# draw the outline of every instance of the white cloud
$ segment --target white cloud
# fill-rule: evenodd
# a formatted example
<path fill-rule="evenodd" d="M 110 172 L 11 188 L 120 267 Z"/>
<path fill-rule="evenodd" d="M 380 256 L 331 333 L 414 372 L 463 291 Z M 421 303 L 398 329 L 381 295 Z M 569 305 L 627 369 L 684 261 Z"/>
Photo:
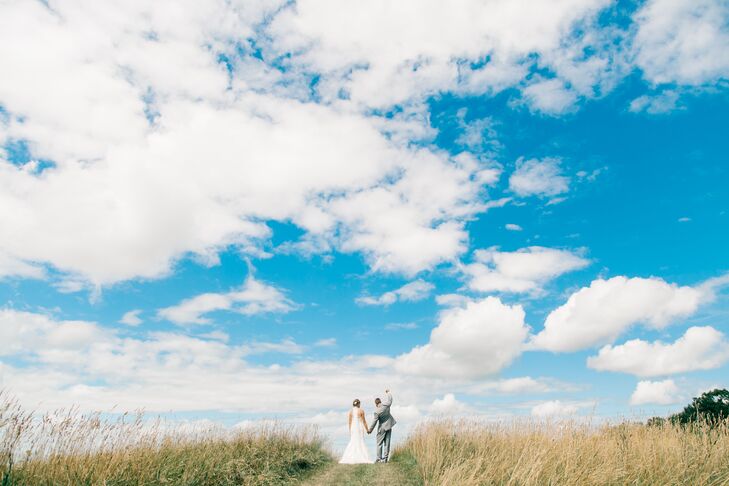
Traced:
<path fill-rule="evenodd" d="M 711 327 L 690 327 L 681 338 L 669 344 L 658 341 L 651 343 L 638 339 L 630 340 L 623 344 L 614 346 L 605 345 L 596 356 L 588 358 L 587 363 L 590 368 L 602 371 L 624 372 L 643 377 L 662 376 L 692 371 L 718 368 L 729 360 L 729 344 L 722 333 Z"/>
<path fill-rule="evenodd" d="M 629 109 L 632 112 L 644 112 L 655 115 L 670 112 L 676 110 L 679 106 L 679 92 L 672 90 L 667 90 L 658 94 L 652 95 L 643 95 L 630 102 Z"/>
<path fill-rule="evenodd" d="M 729 284 L 729 271 L 717 277 L 713 277 L 706 280 L 696 287 L 702 293 L 704 301 L 710 302 L 716 298 L 716 292 Z"/>
<path fill-rule="evenodd" d="M 218 330 L 215 330 L 205 333 L 199 335 L 200 338 L 210 339 L 219 341 L 223 342 L 227 342 L 230 340 L 230 336 L 226 332 Z"/>
<path fill-rule="evenodd" d="M 729 31 L 726 27 L 729 17 L 729 5 L 711 0 L 650 0 L 633 16 L 638 28 L 634 41 L 635 62 L 643 71 L 644 77 L 654 84 L 675 83 L 682 85 L 703 85 L 729 77 Z"/>
<path fill-rule="evenodd" d="M 298 354 L 302 354 L 307 348 L 297 343 L 292 338 L 286 338 L 279 342 L 253 342 L 242 347 L 246 355 L 251 355 L 269 353 Z"/>
<path fill-rule="evenodd" d="M 522 91 L 523 96 L 533 110 L 553 115 L 558 115 L 572 110 L 577 100 L 577 94 L 566 87 L 563 81 L 556 79 L 541 79 L 525 87 Z"/>
<path fill-rule="evenodd" d="M 4 253 L 0 249 L 0 279 L 4 277 L 44 278 L 45 272 L 41 266 L 29 263 L 15 258 L 9 255 Z"/>
<path fill-rule="evenodd" d="M 542 392 L 551 390 L 551 387 L 540 381 L 527 376 L 528 377 L 523 377 L 503 379 L 493 383 L 493 387 L 489 386 L 491 388 L 500 393 L 517 393 Z"/>
<path fill-rule="evenodd" d="M 523 377 L 507 378 L 491 381 L 483 381 L 469 386 L 465 389 L 465 393 L 478 395 L 496 393 L 503 394 L 527 394 L 551 392 L 558 390 L 571 390 L 572 388 L 568 385 L 551 380 L 540 378 L 536 379 L 528 376 Z"/>
<path fill-rule="evenodd" d="M 102 339 L 109 336 L 108 332 L 89 322 L 68 320 L 64 321 L 58 321 L 46 315 L 0 308 L 0 340 L 3 344 L 0 350 L 0 356 L 9 356 L 20 354 L 25 351 L 34 350 L 39 353 L 66 351 L 73 352 L 87 347 L 98 339 Z"/>
<path fill-rule="evenodd" d="M 159 278 L 169 274 L 178 259 L 190 257 L 214 265 L 220 250 L 232 246 L 249 255 L 263 256 L 272 233 L 264 221 L 290 221 L 305 231 L 298 250 L 359 252 L 375 271 L 412 276 L 442 263 L 456 261 L 468 249 L 467 221 L 499 202 L 486 200 L 484 188 L 496 182 L 500 170 L 466 153 L 452 157 L 428 144 L 435 137 L 424 96 L 443 91 L 487 95 L 512 87 L 520 88 L 533 109 L 554 113 L 570 109 L 569 104 L 607 92 L 625 72 L 611 42 L 614 28 L 600 29 L 595 19 L 611 3 L 606 0 L 560 0 L 542 5 L 504 1 L 459 0 L 455 5 L 432 1 L 371 2 L 304 0 L 297 2 L 162 2 L 95 2 L 92 9 L 74 3 L 6 2 L 0 8 L 0 60 L 6 74 L 0 81 L 0 101 L 7 115 L 0 125 L 1 139 L 27 142 L 32 158 L 54 161 L 55 166 L 39 173 L 0 160 L 0 273 L 39 278 L 47 264 L 79 284 L 72 288 L 95 288 L 138 277 Z M 638 15 L 638 58 L 649 79 L 661 80 L 659 65 L 677 45 L 682 67 L 674 77 L 693 83 L 717 78 L 725 70 L 725 34 L 719 29 L 725 9 L 703 0 L 696 5 L 664 0 L 647 3 Z M 513 181 L 514 191 L 551 197 L 568 191 L 568 179 L 554 171 L 553 159 L 545 159 L 529 178 Z M 485 118 L 464 133 L 463 146 L 488 148 L 482 135 L 493 138 Z M 373 115 L 372 107 L 401 106 L 393 119 Z M 544 80 L 531 75 L 534 67 L 553 72 L 556 78 Z M 683 33 L 700 34 L 692 48 Z M 658 51 L 656 66 L 645 63 Z M 708 45 L 713 52 L 696 55 Z"/>
<path fill-rule="evenodd" d="M 314 346 L 321 347 L 333 347 L 337 345 L 337 340 L 334 338 L 325 338 L 319 340 L 315 342 Z"/>
<path fill-rule="evenodd" d="M 395 290 L 386 292 L 378 297 L 365 296 L 361 296 L 356 299 L 356 303 L 364 305 L 382 305 L 387 306 L 399 301 L 402 302 L 412 302 L 421 300 L 427 298 L 434 288 L 434 285 L 421 279 L 419 279 L 402 286 Z"/>
<path fill-rule="evenodd" d="M 301 0 L 274 19 L 269 30 L 273 38 L 273 52 L 302 52 L 291 61 L 296 68 L 316 71 L 323 75 L 321 93 L 325 99 L 335 99 L 343 92 L 355 103 L 375 107 L 383 107 L 406 102 L 442 91 L 485 93 L 496 92 L 518 83 L 526 77 L 534 60 L 530 55 L 538 54 L 539 61 L 571 79 L 578 79 L 574 72 L 593 70 L 590 64 L 596 56 L 574 56 L 569 53 L 554 54 L 563 50 L 563 42 L 577 25 L 590 31 L 595 14 L 608 4 L 603 0 L 563 0 L 546 4 L 517 4 L 506 1 L 483 2 L 464 0 L 448 5 L 433 1 L 404 0 L 394 3 L 378 0 L 364 4 L 349 0 L 333 4 L 319 0 Z M 488 63 L 478 62 L 488 57 Z"/>
<path fill-rule="evenodd" d="M 668 283 L 658 278 L 630 278 L 619 276 L 608 280 L 600 279 L 594 280 L 589 287 L 585 287 L 572 294 L 566 303 L 551 312 L 547 317 L 542 331 L 533 338 L 532 344 L 538 348 L 553 351 L 573 351 L 611 342 L 630 327 L 641 322 L 655 329 L 664 328 L 676 319 L 690 315 L 695 312 L 703 299 L 707 298 L 707 292 L 696 288 Z"/>
<path fill-rule="evenodd" d="M 286 313 L 296 309 L 296 305 L 286 297 L 282 291 L 276 287 L 259 281 L 250 276 L 240 288 L 226 293 L 205 293 L 185 300 L 175 306 L 159 309 L 158 316 L 177 324 L 209 324 L 211 320 L 203 316 L 208 313 L 221 310 L 237 312 L 244 315 L 251 315 L 265 313 Z"/>
<path fill-rule="evenodd" d="M 596 169 L 595 169 L 590 172 L 583 170 L 577 172 L 576 175 L 581 179 L 590 182 L 594 182 L 598 177 L 602 173 L 607 170 L 607 167 L 601 167 Z"/>
<path fill-rule="evenodd" d="M 631 396 L 630 401 L 630 405 L 641 405 L 648 404 L 667 405 L 679 402 L 678 392 L 678 388 L 672 379 L 668 379 L 661 381 L 639 381 L 635 390 Z"/>
<path fill-rule="evenodd" d="M 474 252 L 475 263 L 462 266 L 463 273 L 468 277 L 468 285 L 470 289 L 481 292 L 491 292 L 495 291 L 510 292 L 525 292 L 537 290 L 548 281 L 568 272 L 583 268 L 588 265 L 589 261 L 569 251 L 535 246 L 520 249 L 514 252 L 502 252 L 495 249 L 478 250 Z"/>
<path fill-rule="evenodd" d="M 73 405 L 84 411 L 112 411 L 144 409 L 151 413 L 177 411 L 240 413 L 279 417 L 279 423 L 320 423 L 324 433 L 336 437 L 353 398 L 360 398 L 368 413 L 375 397 L 380 396 L 384 387 L 389 387 L 395 395 L 394 414 L 401 423 L 401 437 L 428 414 L 484 415 L 484 410 L 474 411 L 455 397 L 460 393 L 475 396 L 485 393 L 523 393 L 527 391 L 548 391 L 554 389 L 550 379 L 512 378 L 485 383 L 466 377 L 449 377 L 445 379 L 394 372 L 395 359 L 381 355 L 350 356 L 339 360 L 315 361 L 299 353 L 307 349 L 288 338 L 278 342 L 228 343 L 228 336 L 218 332 L 195 337 L 176 333 L 153 332 L 133 338 L 106 331 L 96 323 L 58 320 L 44 315 L 5 310 L 0 315 L 0 339 L 5 343 L 0 353 L 0 380 L 5 390 L 19 398 L 24 406 L 37 410 L 50 410 Z M 290 364 L 254 365 L 246 360 L 257 353 L 291 353 Z M 509 415 L 509 410 L 497 409 L 498 416 Z M 328 427 L 337 416 L 341 418 L 333 429 Z"/>
<path fill-rule="evenodd" d="M 531 410 L 531 415 L 535 417 L 544 418 L 576 415 L 579 409 L 577 404 L 563 402 L 559 400 L 554 400 L 550 401 L 547 401 L 533 406 Z"/>
<path fill-rule="evenodd" d="M 522 231 L 523 229 L 520 225 L 511 223 L 507 223 L 504 228 L 510 231 Z"/>
<path fill-rule="evenodd" d="M 176 5 L 164 1 L 155 3 L 96 4 L 99 8 L 81 9 L 72 4 L 3 4 L 0 60 L 8 73 L 0 82 L 0 102 L 9 114 L 3 136 L 26 141 L 33 156 L 56 162 L 42 176 L 0 160 L 0 224 L 8 237 L 0 239 L 0 251 L 24 276 L 38 272 L 17 262 L 45 264 L 99 286 L 137 277 L 156 278 L 167 275 L 177 259 L 191 256 L 212 265 L 217 263 L 217 252 L 231 245 L 258 257 L 271 233 L 264 220 L 290 221 L 306 231 L 300 247 L 315 251 L 361 252 L 376 271 L 411 275 L 457 258 L 467 247 L 466 220 L 489 207 L 481 189 L 494 182 L 498 171 L 467 155 L 452 157 L 435 149 L 410 145 L 414 138 L 431 136 L 427 109 L 411 105 L 393 119 L 363 114 L 356 102 L 316 103 L 308 97 L 309 75 L 293 67 L 281 73 L 246 50 L 259 25 L 282 6 L 276 2 L 236 4 L 220 1 Z M 288 22 L 313 6 L 303 1 L 275 16 L 276 47 L 285 47 L 287 38 L 307 38 L 310 19 Z M 231 73 L 217 60 L 222 53 L 230 57 Z M 308 54 L 298 49 L 291 62 L 304 61 Z M 266 35 L 258 41 L 264 50 L 270 50 Z M 347 11 L 327 6 L 333 17 Z M 377 21 L 377 8 L 370 6 L 371 20 Z M 175 22 L 168 22 L 171 10 L 176 12 Z M 560 29 L 548 26 L 559 37 Z"/>
<path fill-rule="evenodd" d="M 470 300 L 467 296 L 460 294 L 455 294 L 441 294 L 436 296 L 436 303 L 441 306 L 446 307 L 462 307 L 466 305 Z"/>
<path fill-rule="evenodd" d="M 443 90 L 483 96 L 515 86 L 535 111 L 565 112 L 599 87 L 610 87 L 614 65 L 602 48 L 593 22 L 608 0 L 559 0 L 548 3 L 463 0 L 453 4 L 415 0 L 336 3 L 310 0 L 295 2 L 158 2 L 53 2 L 4 2 L 0 8 L 0 102 L 6 115 L 0 123 L 0 138 L 26 141 L 33 158 L 53 160 L 55 166 L 36 174 L 33 161 L 21 167 L 0 159 L 0 274 L 39 279 L 60 270 L 58 288 L 67 291 L 96 288 L 129 279 L 166 277 L 181 257 L 216 265 L 218 251 L 232 247 L 248 255 L 263 256 L 272 233 L 265 220 L 292 222 L 304 231 L 299 250 L 359 252 L 374 271 L 412 275 L 445 262 L 456 262 L 468 249 L 467 223 L 473 216 L 510 200 L 489 201 L 484 189 L 498 181 L 500 169 L 466 153 L 453 157 L 428 145 L 434 134 L 423 97 Z M 144 339 L 124 339 L 96 324 L 21 313 L 3 315 L 2 351 L 23 357 L 28 367 L 5 366 L 7 382 L 27 397 L 98 408 L 207 409 L 277 412 L 338 405 L 342 394 L 362 392 L 373 382 L 391 380 L 401 385 L 409 403 L 431 403 L 429 376 L 393 376 L 391 367 L 408 362 L 421 372 L 416 353 L 437 356 L 435 376 L 481 376 L 506 365 L 517 355 L 525 330 L 522 308 L 441 296 L 438 302 L 462 305 L 445 311 L 429 343 L 398 359 L 372 356 L 334 362 L 300 362 L 293 366 L 252 367 L 243 360 L 248 354 L 268 351 L 298 353 L 305 348 L 290 339 L 275 343 L 228 344 L 228 336 L 216 331 L 197 337 L 162 332 Z M 245 313 L 286 312 L 294 306 L 278 288 L 251 280 L 239 290 L 199 295 L 161 312 L 175 322 L 208 322 L 207 312 L 227 310 Z M 680 8 L 662 11 L 649 2 L 640 14 L 639 58 L 649 79 L 658 79 L 663 71 L 647 64 L 651 50 L 668 51 L 651 37 L 652 26 L 689 23 L 693 32 L 714 34 L 723 10 L 699 1 L 697 16 L 682 17 Z M 569 180 L 547 159 L 516 186 L 526 193 L 551 197 L 567 191 Z M 723 73 L 724 34 L 715 37 L 705 57 L 681 46 L 680 60 L 716 64 L 672 76 L 694 84 Z M 485 118 L 468 127 L 459 143 L 469 148 L 490 148 L 491 126 Z M 372 115 L 370 108 L 401 104 L 402 111 L 392 119 Z M 558 76 L 547 81 L 529 76 L 536 65 Z M 476 356 L 494 347 L 495 363 L 479 364 Z M 254 38 L 265 60 L 248 55 Z M 287 65 L 283 71 L 266 64 L 272 59 Z M 216 59 L 229 54 L 230 71 Z M 314 73 L 321 81 L 310 90 Z"/>
<path fill-rule="evenodd" d="M 138 309 L 136 310 L 131 310 L 125 313 L 119 321 L 120 323 L 125 324 L 131 326 L 136 326 L 140 325 L 143 321 L 139 316 L 142 311 Z"/>
<path fill-rule="evenodd" d="M 67 277 L 53 283 L 53 287 L 60 293 L 74 293 L 91 289 L 93 293 L 92 295 L 92 300 L 99 295 L 93 295 L 99 293 L 98 287 L 90 285 L 88 281 L 81 278 Z"/>
<path fill-rule="evenodd" d="M 497 123 L 492 117 L 477 118 L 466 121 L 467 109 L 463 108 L 457 112 L 457 116 L 462 133 L 456 138 L 456 143 L 482 156 L 486 154 L 488 155 L 495 154 L 500 150 L 501 146 L 500 142 L 498 141 L 496 127 Z"/>
<path fill-rule="evenodd" d="M 403 330 L 412 330 L 418 328 L 417 324 L 413 322 L 406 322 L 402 323 L 389 323 L 385 325 L 385 329 L 390 331 Z"/>
<path fill-rule="evenodd" d="M 442 398 L 434 400 L 428 409 L 430 413 L 439 416 L 446 416 L 461 415 L 472 412 L 472 408 L 456 399 L 454 394 L 450 393 L 443 396 Z"/>
<path fill-rule="evenodd" d="M 405 426 L 421 416 L 415 404 L 429 403 L 449 392 L 450 384 L 434 382 L 430 379 L 392 373 L 393 359 L 385 356 L 357 356 L 331 361 L 312 361 L 303 357 L 289 365 L 252 365 L 245 360 L 249 355 L 261 353 L 289 353 L 296 356 L 306 348 L 289 339 L 275 343 L 255 342 L 236 346 L 209 335 L 205 339 L 174 333 L 150 333 L 141 338 L 124 338 L 90 322 L 56 320 L 48 316 L 4 309 L 0 314 L 0 338 L 4 344 L 0 352 L 0 379 L 7 392 L 17 395 L 28 408 L 45 410 L 74 405 L 83 410 L 136 410 L 142 408 L 150 412 L 187 411 L 205 411 L 240 412 L 288 417 L 336 409 L 345 410 L 354 396 L 369 404 L 388 386 L 394 391 L 397 407 L 392 410 Z M 1 359 L 10 355 L 11 361 Z"/>
<path fill-rule="evenodd" d="M 76 405 L 85 410 L 133 410 L 144 408 L 150 411 L 189 410 L 238 410 L 256 413 L 288 414 L 339 406 L 343 395 L 368 392 L 374 397 L 373 383 L 390 382 L 395 389 L 408 389 L 401 378 L 381 370 L 392 361 L 382 357 L 377 359 L 351 358 L 342 361 L 320 362 L 303 361 L 293 366 L 252 366 L 244 360 L 248 355 L 264 353 L 301 353 L 305 348 L 290 339 L 275 343 L 257 342 L 234 346 L 218 339 L 202 339 L 175 333 L 149 333 L 143 338 L 123 338 L 92 322 L 58 320 L 45 315 L 4 309 L 0 313 L 0 357 L 11 356 L 14 362 L 0 362 L 0 379 L 7 390 L 17 395 L 30 406 L 46 409 Z M 419 385 L 408 390 L 417 392 Z"/>
<path fill-rule="evenodd" d="M 679 217 L 677 221 L 681 223 L 690 222 L 691 220 L 691 218 L 687 217 Z"/>
<path fill-rule="evenodd" d="M 490 170 L 474 160 L 449 159 L 442 153 L 397 147 L 380 134 L 369 119 L 328 108 L 251 95 L 231 105 L 211 106 L 204 103 L 170 102 L 164 108 L 164 127 L 135 144 L 112 150 L 100 162 L 92 164 L 69 162 L 39 178 L 0 161 L 0 187 L 4 187 L 0 221 L 13 237 L 0 241 L 11 261 L 34 260 L 49 262 L 61 270 L 80 275 L 100 285 L 136 277 L 159 277 L 166 274 L 175 258 L 196 253 L 215 265 L 217 250 L 232 243 L 246 252 L 260 255 L 259 245 L 271 235 L 261 219 L 290 220 L 304 229 L 308 238 L 345 252 L 362 252 L 376 271 L 412 274 L 456 257 L 466 249 L 465 219 L 486 209 L 481 192 L 483 182 L 491 181 Z M 26 226 L 18 214 L 37 219 L 37 224 Z M 239 163 L 240 154 L 245 154 L 246 163 Z M 265 160 L 266 171 L 257 169 Z"/>
<path fill-rule="evenodd" d="M 511 191 L 522 197 L 530 196 L 551 197 L 566 193 L 569 189 L 569 178 L 565 176 L 561 175 L 560 158 L 548 157 L 543 159 L 533 159 L 525 160 L 521 158 L 517 160 L 516 169 L 509 179 L 509 187 Z"/>
<path fill-rule="evenodd" d="M 498 298 L 488 297 L 478 301 L 468 301 L 463 308 L 450 308 L 441 312 L 438 325 L 431 333 L 429 343 L 414 348 L 409 352 L 398 357 L 395 363 L 396 370 L 401 373 L 436 377 L 459 378 L 464 379 L 492 375 L 508 365 L 521 354 L 524 341 L 528 333 L 528 328 L 524 321 L 524 310 L 520 305 L 511 306 L 503 304 Z"/>
<path fill-rule="evenodd" d="M 467 249 L 467 233 L 464 228 L 463 218 L 488 209 L 489 205 L 478 200 L 483 185 L 493 183 L 495 169 L 485 166 L 471 157 L 455 157 L 452 165 L 445 165 L 431 153 L 418 151 L 419 161 L 399 161 L 408 167 L 399 179 L 389 185 L 384 185 L 331 201 L 329 205 L 332 214 L 351 228 L 352 232 L 341 245 L 341 251 L 362 252 L 374 270 L 389 273 L 395 272 L 412 275 L 443 262 L 451 261 Z"/>

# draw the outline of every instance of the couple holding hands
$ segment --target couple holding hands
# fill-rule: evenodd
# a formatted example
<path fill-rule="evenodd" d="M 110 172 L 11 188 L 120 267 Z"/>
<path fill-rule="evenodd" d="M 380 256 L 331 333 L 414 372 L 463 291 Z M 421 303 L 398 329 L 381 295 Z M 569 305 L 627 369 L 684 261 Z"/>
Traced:
<path fill-rule="evenodd" d="M 348 426 L 350 433 L 350 439 L 339 464 L 352 464 L 371 463 L 364 439 L 365 430 L 369 435 L 378 424 L 376 458 L 376 463 L 386 463 L 389 457 L 392 429 L 396 422 L 390 411 L 393 399 L 389 389 L 385 392 L 385 399 L 375 398 L 375 405 L 374 420 L 371 426 L 367 425 L 364 411 L 360 406 L 360 399 L 354 399 L 352 408 L 348 414 Z"/>

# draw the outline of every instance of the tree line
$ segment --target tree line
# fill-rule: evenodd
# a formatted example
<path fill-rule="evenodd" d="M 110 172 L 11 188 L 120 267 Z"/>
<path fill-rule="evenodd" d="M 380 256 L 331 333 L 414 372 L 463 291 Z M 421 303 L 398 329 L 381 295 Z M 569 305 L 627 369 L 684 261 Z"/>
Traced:
<path fill-rule="evenodd" d="M 717 389 L 706 392 L 695 398 L 680 412 L 671 415 L 667 418 L 661 417 L 652 417 L 647 422 L 648 425 L 662 425 L 667 421 L 672 423 L 686 425 L 694 423 L 702 423 L 714 426 L 724 422 L 729 416 L 729 391 L 725 389 Z"/>

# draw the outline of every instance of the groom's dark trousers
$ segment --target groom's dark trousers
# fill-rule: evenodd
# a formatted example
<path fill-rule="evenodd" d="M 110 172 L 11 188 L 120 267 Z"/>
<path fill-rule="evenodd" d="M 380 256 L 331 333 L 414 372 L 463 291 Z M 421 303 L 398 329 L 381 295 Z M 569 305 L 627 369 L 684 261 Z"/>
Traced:
<path fill-rule="evenodd" d="M 392 429 L 389 429 L 385 431 L 380 430 L 377 434 L 377 460 L 387 462 L 389 457 Z"/>

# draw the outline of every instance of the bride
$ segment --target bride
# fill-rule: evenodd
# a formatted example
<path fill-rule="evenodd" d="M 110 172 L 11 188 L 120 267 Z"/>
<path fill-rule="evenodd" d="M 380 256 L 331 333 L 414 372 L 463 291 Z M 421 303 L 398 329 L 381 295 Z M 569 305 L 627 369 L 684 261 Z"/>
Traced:
<path fill-rule="evenodd" d="M 367 428 L 364 411 L 360 407 L 360 400 L 356 398 L 353 402 L 353 407 L 348 414 L 348 425 L 350 433 L 350 440 L 339 463 L 342 464 L 352 464 L 371 463 L 364 439 Z"/>

